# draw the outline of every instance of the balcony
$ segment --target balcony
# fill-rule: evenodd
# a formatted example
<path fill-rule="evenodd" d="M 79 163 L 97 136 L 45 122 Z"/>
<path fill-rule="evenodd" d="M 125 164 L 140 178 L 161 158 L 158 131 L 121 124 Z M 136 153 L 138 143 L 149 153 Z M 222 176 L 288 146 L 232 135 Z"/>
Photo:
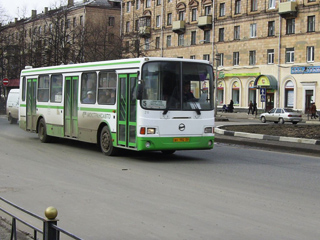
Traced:
<path fill-rule="evenodd" d="M 210 15 L 206 16 L 203 16 L 199 17 L 198 23 L 198 27 L 202 29 L 211 29 L 212 27 L 212 16 Z"/>
<path fill-rule="evenodd" d="M 139 33 L 140 37 L 144 37 L 147 38 L 151 36 L 151 27 L 145 26 L 141 26 L 143 27 L 139 27 Z"/>
<path fill-rule="evenodd" d="M 185 31 L 185 21 L 173 21 L 172 28 L 173 32 L 178 33 L 184 33 Z"/>
<path fill-rule="evenodd" d="M 296 16 L 297 12 L 297 2 L 293 1 L 287 1 L 285 2 L 280 2 L 279 7 L 279 13 L 282 17 L 286 17 L 288 15 L 292 16 L 292 15 Z"/>

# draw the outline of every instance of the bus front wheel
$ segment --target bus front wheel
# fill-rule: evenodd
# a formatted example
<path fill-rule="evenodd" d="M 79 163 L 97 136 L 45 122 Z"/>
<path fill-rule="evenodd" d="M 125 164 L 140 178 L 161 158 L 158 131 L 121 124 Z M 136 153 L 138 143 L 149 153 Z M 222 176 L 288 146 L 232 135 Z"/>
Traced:
<path fill-rule="evenodd" d="M 44 119 L 40 119 L 38 126 L 38 136 L 41 142 L 46 143 L 50 142 L 51 138 L 51 137 L 47 135 L 46 130 L 46 126 L 45 121 Z"/>
<path fill-rule="evenodd" d="M 113 156 L 117 154 L 118 153 L 118 149 L 113 146 L 112 137 L 110 132 L 108 126 L 104 126 L 101 131 L 100 136 L 100 143 L 101 151 L 102 151 L 104 155 L 111 156 Z"/>

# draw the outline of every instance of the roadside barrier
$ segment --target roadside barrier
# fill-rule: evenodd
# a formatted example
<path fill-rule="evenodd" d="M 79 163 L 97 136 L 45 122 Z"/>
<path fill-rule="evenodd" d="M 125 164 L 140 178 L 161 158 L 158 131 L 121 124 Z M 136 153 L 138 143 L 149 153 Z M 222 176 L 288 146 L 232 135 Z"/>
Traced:
<path fill-rule="evenodd" d="M 57 226 L 57 219 L 56 219 L 58 212 L 54 207 L 49 207 L 45 210 L 45 214 L 46 218 L 43 218 L 22 208 L 7 200 L 1 197 L 0 198 L 1 201 L 7 204 L 8 208 L 11 208 L 11 210 L 5 210 L 0 204 L 0 210 L 7 215 L 12 219 L 11 228 L 11 240 L 17 240 L 17 221 L 28 227 L 33 230 L 33 239 L 38 239 L 38 234 L 43 235 L 43 240 L 60 240 L 60 234 L 64 234 L 73 239 L 82 240 L 82 239 L 71 233 Z M 38 220 L 42 222 L 42 229 L 35 226 L 27 222 L 28 221 L 16 215 L 19 215 L 18 213 L 25 213 L 28 216 Z M 17 213 L 13 213 L 16 209 L 19 212 Z"/>

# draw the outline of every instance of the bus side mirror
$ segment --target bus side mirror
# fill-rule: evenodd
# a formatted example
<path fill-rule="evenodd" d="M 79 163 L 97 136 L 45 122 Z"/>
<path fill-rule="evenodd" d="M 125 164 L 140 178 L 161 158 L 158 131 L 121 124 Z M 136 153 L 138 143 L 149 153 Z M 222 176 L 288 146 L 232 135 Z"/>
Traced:
<path fill-rule="evenodd" d="M 142 81 L 139 81 L 137 87 L 137 98 L 138 100 L 142 100 L 143 96 L 143 92 L 144 88 L 143 83 Z"/>

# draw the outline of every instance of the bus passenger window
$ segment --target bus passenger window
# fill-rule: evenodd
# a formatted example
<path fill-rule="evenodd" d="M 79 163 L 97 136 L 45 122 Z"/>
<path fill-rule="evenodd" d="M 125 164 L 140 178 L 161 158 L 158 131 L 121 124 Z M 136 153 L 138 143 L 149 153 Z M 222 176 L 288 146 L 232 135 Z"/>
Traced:
<path fill-rule="evenodd" d="M 50 101 L 52 102 L 56 102 L 60 103 L 62 100 L 62 75 L 58 74 L 60 75 L 52 75 L 51 78 L 51 88 Z"/>
<path fill-rule="evenodd" d="M 98 103 L 102 105 L 111 105 L 115 104 L 116 86 L 116 74 L 115 72 L 111 72 L 107 71 L 109 72 L 100 72 L 99 76 L 99 80 L 98 99 Z"/>
<path fill-rule="evenodd" d="M 87 72 L 89 73 L 84 73 L 82 74 L 81 85 L 81 102 L 87 104 L 92 104 L 96 102 L 96 90 L 97 80 L 97 76 L 96 72 Z"/>
<path fill-rule="evenodd" d="M 39 77 L 38 86 L 38 101 L 41 102 L 48 102 L 49 100 L 49 75 L 43 75 Z"/>

